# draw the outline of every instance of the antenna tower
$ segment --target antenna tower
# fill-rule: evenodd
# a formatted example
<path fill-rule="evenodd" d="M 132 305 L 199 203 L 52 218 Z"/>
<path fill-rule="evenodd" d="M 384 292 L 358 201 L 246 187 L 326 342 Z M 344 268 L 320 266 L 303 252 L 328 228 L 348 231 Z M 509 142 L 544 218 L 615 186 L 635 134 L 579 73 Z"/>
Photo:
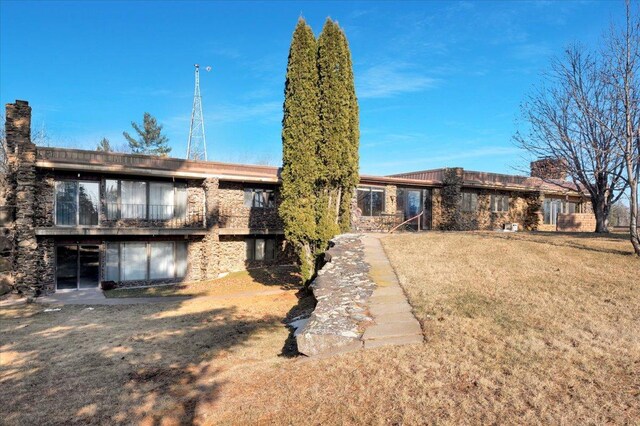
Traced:
<path fill-rule="evenodd" d="M 207 160 L 207 154 L 205 134 L 203 113 L 202 112 L 202 100 L 200 92 L 199 75 L 199 65 L 195 63 L 195 87 L 193 105 L 191 117 L 189 136 L 187 147 L 187 160 Z M 212 69 L 208 65 L 205 70 L 208 72 Z"/>

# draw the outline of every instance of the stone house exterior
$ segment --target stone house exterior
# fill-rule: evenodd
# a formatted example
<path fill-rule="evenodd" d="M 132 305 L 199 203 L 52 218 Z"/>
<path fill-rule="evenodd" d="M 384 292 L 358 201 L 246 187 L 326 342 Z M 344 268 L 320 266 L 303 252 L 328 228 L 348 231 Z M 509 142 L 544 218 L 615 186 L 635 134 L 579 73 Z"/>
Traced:
<path fill-rule="evenodd" d="M 0 213 L 0 249 L 3 280 L 14 282 L 22 287 L 47 293 L 69 289 L 141 286 L 214 279 L 223 273 L 277 263 L 291 263 L 293 257 L 283 235 L 283 225 L 277 213 L 279 202 L 279 167 L 245 165 L 35 146 L 30 139 L 31 109 L 26 101 L 6 105 L 6 133 L 10 174 L 6 190 L 6 207 Z M 384 230 L 422 213 L 419 219 L 410 220 L 406 225 L 420 229 L 463 230 L 500 228 L 509 223 L 519 223 L 520 229 L 590 231 L 594 228 L 585 195 L 568 182 L 465 171 L 459 167 L 386 176 L 362 176 L 353 200 L 353 225 L 355 230 Z"/>

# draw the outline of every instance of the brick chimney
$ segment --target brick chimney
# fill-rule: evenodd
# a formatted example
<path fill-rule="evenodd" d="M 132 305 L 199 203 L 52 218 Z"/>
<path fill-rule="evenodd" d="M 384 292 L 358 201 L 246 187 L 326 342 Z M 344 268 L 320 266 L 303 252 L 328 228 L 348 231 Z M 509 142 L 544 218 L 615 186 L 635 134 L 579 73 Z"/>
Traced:
<path fill-rule="evenodd" d="M 6 104 L 5 125 L 5 134 L 7 145 L 8 155 L 14 155 L 18 154 L 18 146 L 26 146 L 33 145 L 31 142 L 31 108 L 27 101 L 17 100 L 12 104 Z"/>
<path fill-rule="evenodd" d="M 543 179 L 566 180 L 567 174 L 567 165 L 564 159 L 549 157 L 545 157 L 530 163 L 531 176 Z"/>

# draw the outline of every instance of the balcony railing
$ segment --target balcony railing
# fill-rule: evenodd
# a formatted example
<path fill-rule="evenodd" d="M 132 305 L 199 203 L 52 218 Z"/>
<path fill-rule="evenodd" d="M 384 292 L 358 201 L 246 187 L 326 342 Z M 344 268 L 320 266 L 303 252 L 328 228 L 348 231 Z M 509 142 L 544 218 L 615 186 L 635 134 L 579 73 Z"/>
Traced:
<path fill-rule="evenodd" d="M 167 227 L 200 227 L 204 226 L 204 216 L 202 212 L 192 211 L 188 211 L 186 206 L 166 205 L 136 204 L 106 203 L 106 219 L 109 221 L 125 221 L 125 223 L 130 221 Z"/>

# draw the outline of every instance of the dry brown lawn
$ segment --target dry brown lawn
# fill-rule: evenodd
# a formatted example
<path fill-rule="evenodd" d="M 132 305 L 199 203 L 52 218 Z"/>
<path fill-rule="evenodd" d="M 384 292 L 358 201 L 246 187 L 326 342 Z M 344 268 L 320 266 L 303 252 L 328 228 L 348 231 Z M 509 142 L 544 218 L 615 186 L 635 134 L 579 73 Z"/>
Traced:
<path fill-rule="evenodd" d="M 280 356 L 289 332 L 281 322 L 298 301 L 293 289 L 279 295 L 224 300 L 197 298 L 180 303 L 114 307 L 64 307 L 61 312 L 44 313 L 41 306 L 2 310 L 0 318 L 0 401 L 4 423 L 43 424 L 51 423 L 242 424 L 639 424 L 640 404 L 640 261 L 631 257 L 628 242 L 616 235 L 603 237 L 543 234 L 433 233 L 388 236 L 382 241 L 423 327 L 426 341 L 422 346 L 388 347 L 318 360 Z"/>

